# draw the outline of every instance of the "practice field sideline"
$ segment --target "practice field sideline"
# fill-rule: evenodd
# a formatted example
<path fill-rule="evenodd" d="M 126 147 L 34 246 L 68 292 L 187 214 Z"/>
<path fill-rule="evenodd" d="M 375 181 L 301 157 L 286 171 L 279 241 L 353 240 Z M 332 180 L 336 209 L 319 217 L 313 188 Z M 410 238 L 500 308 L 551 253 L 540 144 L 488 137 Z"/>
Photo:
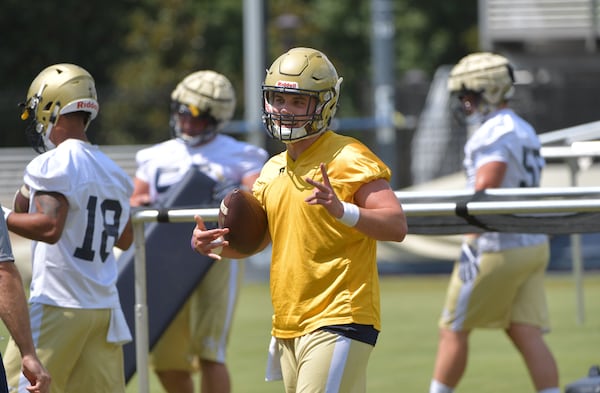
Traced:
<path fill-rule="evenodd" d="M 437 344 L 437 320 L 443 300 L 448 277 L 444 275 L 429 276 L 396 275 L 382 277 L 382 305 L 383 331 L 370 361 L 368 379 L 368 391 L 380 393 L 402 392 L 413 393 L 427 391 Z M 553 330 L 546 338 L 556 357 L 560 369 L 561 387 L 587 375 L 589 366 L 600 363 L 600 298 L 600 272 L 586 272 L 584 283 L 586 322 L 579 326 L 576 321 L 576 303 L 573 280 L 570 274 L 550 274 L 547 278 L 548 297 Z M 269 335 L 271 311 L 267 283 L 248 283 L 243 288 L 234 324 L 229 352 L 229 365 L 232 376 L 234 393 L 281 393 L 283 388 L 280 382 L 264 383 L 264 372 Z M 533 392 L 522 360 L 503 334 L 497 331 L 476 331 L 473 336 L 470 362 L 465 376 L 459 388 L 460 393 L 480 393 Z M 151 393 L 162 393 L 161 387 L 151 372 Z M 135 376 L 127 389 L 127 393 L 138 393 Z"/>

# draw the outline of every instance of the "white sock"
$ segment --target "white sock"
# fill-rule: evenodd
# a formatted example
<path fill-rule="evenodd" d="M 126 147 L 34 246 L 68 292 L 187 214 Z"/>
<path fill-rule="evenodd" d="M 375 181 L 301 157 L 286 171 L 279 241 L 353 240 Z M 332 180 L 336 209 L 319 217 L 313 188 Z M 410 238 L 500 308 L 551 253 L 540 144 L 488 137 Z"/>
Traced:
<path fill-rule="evenodd" d="M 561 393 L 560 388 L 556 387 L 552 388 L 547 388 L 539 391 L 538 393 Z"/>
<path fill-rule="evenodd" d="M 453 393 L 454 389 L 441 383 L 434 379 L 431 381 L 429 393 Z M 542 392 L 545 393 L 555 393 L 553 392 Z"/>

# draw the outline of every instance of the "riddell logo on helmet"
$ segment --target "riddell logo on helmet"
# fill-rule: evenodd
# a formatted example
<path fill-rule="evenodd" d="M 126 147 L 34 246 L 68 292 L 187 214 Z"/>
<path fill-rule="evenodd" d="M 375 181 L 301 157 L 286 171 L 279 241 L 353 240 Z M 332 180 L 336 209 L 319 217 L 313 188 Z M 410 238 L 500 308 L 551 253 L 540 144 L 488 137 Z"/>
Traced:
<path fill-rule="evenodd" d="M 292 88 L 298 88 L 298 83 L 293 81 L 283 81 L 279 80 L 276 84 L 277 87 Z"/>
<path fill-rule="evenodd" d="M 92 109 L 97 111 L 98 109 L 98 104 L 92 101 L 78 101 L 76 105 L 76 109 Z"/>

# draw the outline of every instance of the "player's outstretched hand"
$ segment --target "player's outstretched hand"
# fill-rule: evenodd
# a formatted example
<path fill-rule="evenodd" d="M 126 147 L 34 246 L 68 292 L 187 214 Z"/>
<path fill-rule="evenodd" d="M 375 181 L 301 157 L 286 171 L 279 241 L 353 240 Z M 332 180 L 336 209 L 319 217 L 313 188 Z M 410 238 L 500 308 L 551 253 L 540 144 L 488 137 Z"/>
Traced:
<path fill-rule="evenodd" d="M 28 356 L 24 356 L 22 360 L 22 371 L 24 375 L 30 383 L 31 385 L 26 388 L 28 392 L 35 393 L 50 393 L 50 388 L 51 378 L 48 372 L 36 357 Z"/>
<path fill-rule="evenodd" d="M 315 187 L 310 196 L 305 199 L 306 202 L 311 205 L 321 205 L 333 216 L 337 218 L 341 218 L 344 212 L 344 208 L 341 202 L 335 193 L 332 187 L 327 174 L 327 168 L 325 164 L 321 162 L 320 167 L 323 178 L 323 183 L 318 182 L 310 178 L 305 179 L 307 182 Z"/>
<path fill-rule="evenodd" d="M 220 253 L 221 254 L 223 247 L 228 246 L 228 242 L 222 237 L 229 232 L 229 228 L 219 228 L 207 230 L 205 224 L 200 216 L 196 215 L 195 217 L 196 225 L 193 231 L 191 239 L 191 247 L 197 252 L 217 260 L 221 259 Z"/>

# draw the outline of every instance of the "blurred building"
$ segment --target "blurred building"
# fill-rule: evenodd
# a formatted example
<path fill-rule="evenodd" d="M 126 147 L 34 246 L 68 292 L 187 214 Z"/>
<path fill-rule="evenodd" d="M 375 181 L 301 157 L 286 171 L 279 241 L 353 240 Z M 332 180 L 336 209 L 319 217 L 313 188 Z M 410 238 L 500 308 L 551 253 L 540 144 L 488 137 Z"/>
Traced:
<path fill-rule="evenodd" d="M 514 99 L 514 109 L 533 125 L 539 134 L 598 120 L 597 98 L 600 94 L 600 50 L 598 46 L 600 31 L 598 22 L 600 14 L 600 3 L 596 0 L 479 0 L 479 33 L 481 50 L 496 52 L 509 58 L 514 65 L 517 87 Z M 417 184 L 461 170 L 462 148 L 465 141 L 465 130 L 453 117 L 446 90 L 446 81 L 450 66 L 442 66 L 436 73 L 430 87 L 427 98 L 411 143 L 411 165 L 412 183 Z"/>

